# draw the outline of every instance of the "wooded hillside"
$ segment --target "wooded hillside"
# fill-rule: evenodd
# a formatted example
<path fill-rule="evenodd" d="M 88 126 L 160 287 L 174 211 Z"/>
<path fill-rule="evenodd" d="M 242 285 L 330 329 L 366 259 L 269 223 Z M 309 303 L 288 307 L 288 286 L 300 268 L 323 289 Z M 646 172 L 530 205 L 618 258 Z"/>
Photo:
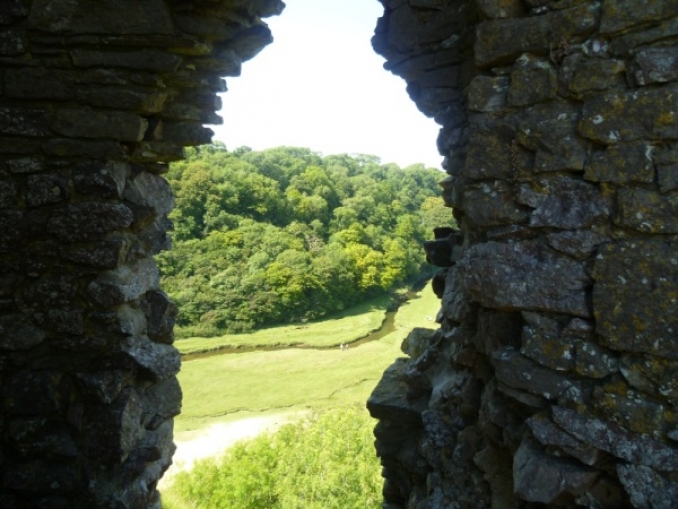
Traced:
<path fill-rule="evenodd" d="M 445 174 L 418 164 L 402 169 L 394 164 L 380 164 L 378 157 L 366 155 L 332 155 L 323 157 L 305 148 L 283 147 L 257 152 L 244 147 L 229 152 L 221 143 L 189 150 L 187 160 L 173 164 L 167 176 L 176 194 L 176 207 L 171 217 L 175 225 L 173 250 L 158 256 L 164 287 L 179 307 L 179 335 L 205 335 L 252 330 L 258 326 L 314 319 L 336 312 L 389 289 L 421 273 L 425 265 L 422 242 L 432 236 L 432 227 L 453 225 L 451 210 L 444 207 L 437 183 Z"/>

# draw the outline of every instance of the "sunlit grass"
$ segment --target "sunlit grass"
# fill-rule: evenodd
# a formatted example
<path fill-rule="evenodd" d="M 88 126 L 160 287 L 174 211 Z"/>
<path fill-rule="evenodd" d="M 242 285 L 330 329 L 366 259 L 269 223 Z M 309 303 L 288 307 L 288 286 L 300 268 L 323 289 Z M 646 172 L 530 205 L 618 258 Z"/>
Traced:
<path fill-rule="evenodd" d="M 439 302 L 428 287 L 400 308 L 396 317 L 396 330 L 380 340 L 343 351 L 339 349 L 315 350 L 292 348 L 276 351 L 218 355 L 183 363 L 179 378 L 184 394 L 182 413 L 175 419 L 176 432 L 204 428 L 216 422 L 232 420 L 233 416 L 330 407 L 339 404 L 364 403 L 384 371 L 401 354 L 399 345 L 412 327 L 431 327 L 435 324 L 425 318 L 437 312 Z M 342 334 L 332 320 L 316 324 L 327 335 Z M 359 315 L 346 318 L 361 324 Z"/>
<path fill-rule="evenodd" d="M 202 353 L 229 347 L 302 345 L 317 347 L 337 346 L 343 343 L 349 343 L 361 338 L 380 327 L 383 321 L 387 310 L 393 301 L 392 297 L 382 296 L 350 309 L 332 318 L 321 321 L 267 328 L 245 334 L 229 334 L 211 338 L 198 337 L 176 340 L 175 345 L 182 354 Z"/>

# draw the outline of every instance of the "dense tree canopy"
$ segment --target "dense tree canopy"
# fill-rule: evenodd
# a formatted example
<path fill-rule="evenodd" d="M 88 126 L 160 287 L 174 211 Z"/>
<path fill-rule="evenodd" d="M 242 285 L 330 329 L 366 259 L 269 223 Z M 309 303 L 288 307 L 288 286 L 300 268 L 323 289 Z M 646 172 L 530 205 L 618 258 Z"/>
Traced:
<path fill-rule="evenodd" d="M 419 274 L 424 266 L 422 243 L 434 226 L 450 226 L 453 221 L 451 211 L 443 206 L 437 183 L 444 174 L 417 164 L 403 169 L 393 164 L 380 164 L 377 157 L 365 155 L 334 155 L 322 157 L 306 148 L 283 147 L 256 152 L 244 147 L 229 152 L 221 143 L 189 150 L 186 161 L 173 164 L 167 176 L 176 194 L 176 207 L 171 217 L 175 224 L 173 250 L 158 257 L 165 288 L 181 309 L 177 324 L 192 333 L 204 335 L 248 330 L 262 325 L 318 318 L 390 289 Z"/>

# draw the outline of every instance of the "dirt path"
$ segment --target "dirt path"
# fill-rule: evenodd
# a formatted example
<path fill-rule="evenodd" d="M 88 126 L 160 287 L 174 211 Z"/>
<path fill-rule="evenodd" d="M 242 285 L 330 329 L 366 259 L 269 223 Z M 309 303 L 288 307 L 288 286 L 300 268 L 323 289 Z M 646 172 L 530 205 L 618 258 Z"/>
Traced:
<path fill-rule="evenodd" d="M 177 472 L 190 469 L 196 460 L 221 454 L 236 442 L 248 438 L 252 438 L 266 431 L 274 431 L 284 424 L 301 416 L 301 413 L 289 413 L 247 418 L 228 423 L 215 424 L 198 433 L 194 431 L 175 434 L 175 442 L 177 449 L 173 457 L 173 463 L 160 481 L 159 487 L 166 486 L 168 482 Z"/>

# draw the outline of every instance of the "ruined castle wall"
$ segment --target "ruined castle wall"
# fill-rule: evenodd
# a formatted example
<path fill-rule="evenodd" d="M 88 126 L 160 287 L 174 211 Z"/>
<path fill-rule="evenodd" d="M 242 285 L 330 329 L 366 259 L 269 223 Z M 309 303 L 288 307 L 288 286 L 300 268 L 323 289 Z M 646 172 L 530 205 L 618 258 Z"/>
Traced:
<path fill-rule="evenodd" d="M 278 0 L 191 1 L 159 0 L 1 0 L 0 17 L 0 508 L 159 508 L 157 481 L 171 461 L 173 418 L 181 409 L 181 392 L 176 377 L 181 360 L 173 344 L 172 328 L 176 309 L 159 287 L 153 255 L 169 247 L 167 233 L 173 196 L 162 174 L 167 171 L 167 163 L 182 157 L 183 147 L 210 142 L 212 132 L 202 125 L 218 123 L 219 92 L 226 90 L 222 77 L 238 75 L 242 61 L 250 58 L 273 39 L 260 18 L 279 13 L 284 5 Z"/>
<path fill-rule="evenodd" d="M 446 269 L 432 284 L 442 301 L 438 331 L 415 330 L 403 347 L 408 356 L 389 368 L 367 404 L 380 421 L 375 432 L 386 479 L 384 491 L 386 509 L 577 507 L 667 509 L 678 507 L 678 125 L 678 3 L 670 0 L 382 0 L 385 10 L 372 43 L 387 60 L 386 68 L 408 81 L 408 91 L 420 109 L 443 125 L 438 141 L 448 175 L 442 194 L 459 221 L 459 232 L 440 231 L 427 246 L 428 259 Z"/>

